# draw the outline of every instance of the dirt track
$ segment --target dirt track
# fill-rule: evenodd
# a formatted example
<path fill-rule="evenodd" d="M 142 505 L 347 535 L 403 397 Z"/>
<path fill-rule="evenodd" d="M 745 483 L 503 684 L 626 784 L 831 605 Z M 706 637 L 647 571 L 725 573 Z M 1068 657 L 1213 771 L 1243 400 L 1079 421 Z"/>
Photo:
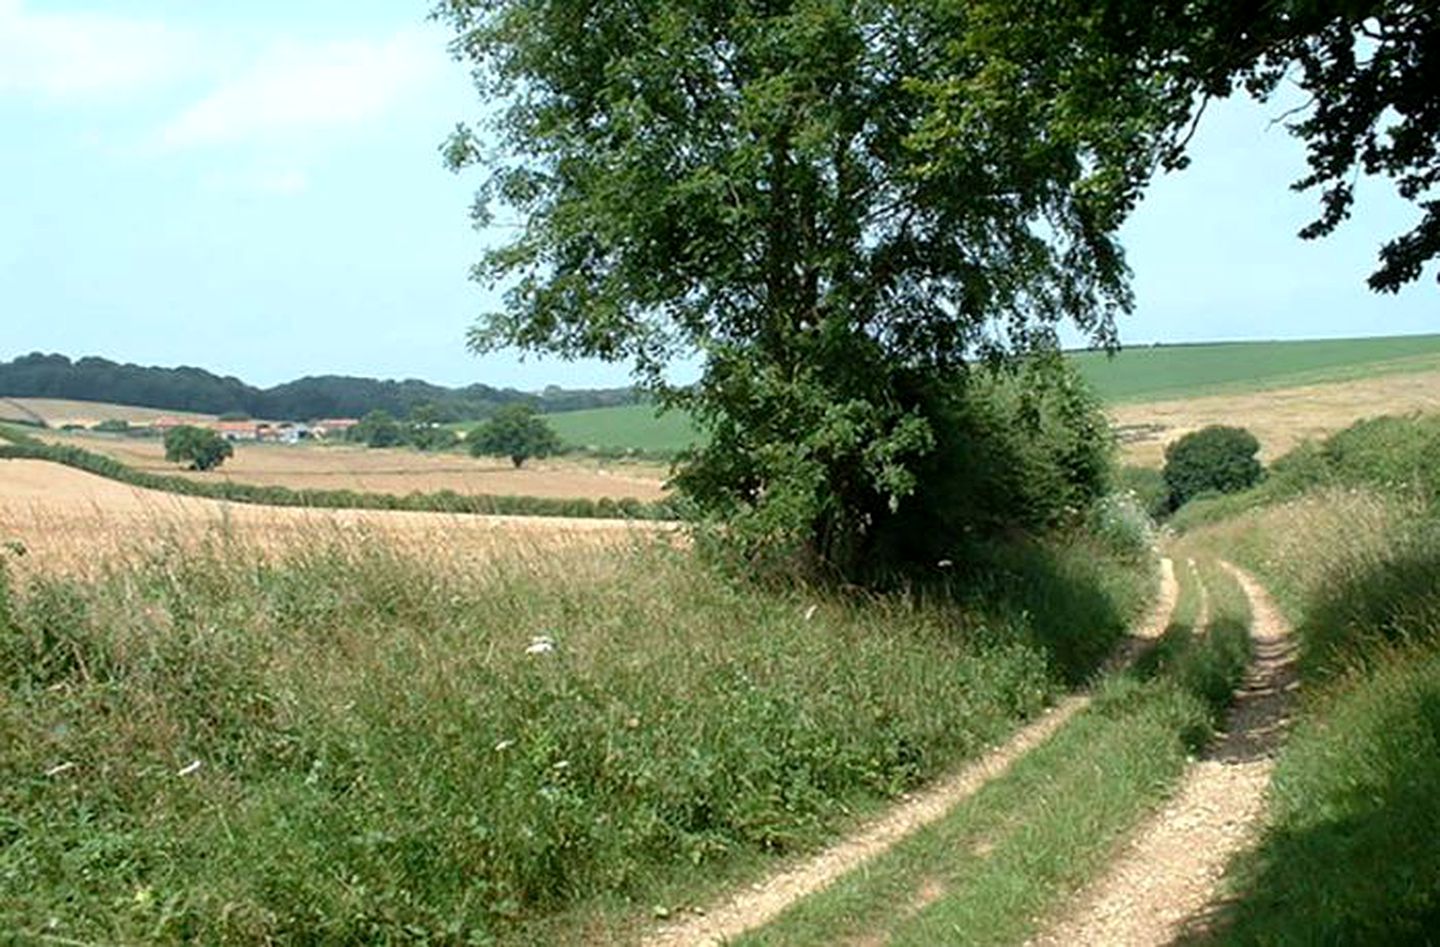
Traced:
<path fill-rule="evenodd" d="M 1061 947 L 1078 944 L 1162 945 L 1205 928 L 1221 877 L 1231 857 L 1252 844 L 1261 821 L 1276 749 L 1285 731 L 1296 684 L 1293 649 L 1284 620 L 1263 589 L 1251 577 L 1226 564 L 1251 600 L 1256 657 L 1227 717 L 1224 735 L 1187 774 L 1175 797 L 1132 838 L 1104 875 L 1079 894 L 1061 920 L 1031 944 Z"/>
<path fill-rule="evenodd" d="M 644 942 L 647 947 L 681 947 L 687 945 L 725 943 L 772 920 L 800 899 L 819 891 L 881 853 L 921 827 L 938 820 L 993 779 L 1004 773 L 1013 762 L 1046 740 L 1089 703 L 1089 695 L 1075 695 L 1065 699 L 993 750 L 812 858 L 777 873 L 730 900 L 682 922 L 665 927 Z M 1133 659 L 1143 645 L 1159 637 L 1166 628 L 1179 595 L 1171 560 L 1162 561 L 1161 594 L 1150 615 L 1137 627 L 1128 643 L 1118 652 L 1120 661 Z"/>

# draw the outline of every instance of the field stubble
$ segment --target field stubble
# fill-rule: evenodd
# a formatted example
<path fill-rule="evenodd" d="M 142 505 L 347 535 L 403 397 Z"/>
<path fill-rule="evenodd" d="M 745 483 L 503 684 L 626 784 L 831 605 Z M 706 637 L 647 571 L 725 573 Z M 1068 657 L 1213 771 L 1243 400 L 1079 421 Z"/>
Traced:
<path fill-rule="evenodd" d="M 628 462 L 605 464 L 564 459 L 532 461 L 517 470 L 507 459 L 477 458 L 454 452 L 431 454 L 396 448 L 373 449 L 354 445 L 294 445 L 237 443 L 234 456 L 217 470 L 203 473 L 187 471 L 165 460 L 163 444 L 159 440 L 50 433 L 44 439 L 106 454 L 134 468 L 146 472 L 296 489 L 345 490 L 402 495 L 413 492 L 430 493 L 449 490 L 462 494 L 515 495 L 555 498 L 633 498 L 647 502 L 664 497 L 665 467 Z"/>

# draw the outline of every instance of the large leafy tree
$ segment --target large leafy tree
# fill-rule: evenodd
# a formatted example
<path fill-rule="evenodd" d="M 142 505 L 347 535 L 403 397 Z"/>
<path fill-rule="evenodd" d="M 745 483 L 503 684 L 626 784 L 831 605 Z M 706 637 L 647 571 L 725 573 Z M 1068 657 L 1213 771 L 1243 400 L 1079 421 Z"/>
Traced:
<path fill-rule="evenodd" d="M 518 469 L 530 458 L 543 458 L 558 452 L 562 446 L 554 429 L 527 404 L 518 403 L 500 407 L 489 420 L 472 431 L 468 439 L 471 453 L 476 456 L 507 456 Z"/>
<path fill-rule="evenodd" d="M 219 467 L 225 460 L 233 455 L 233 445 L 214 430 L 195 426 L 181 425 L 167 431 L 164 440 L 166 460 L 172 462 L 188 463 L 191 470 L 206 471 Z"/>
<path fill-rule="evenodd" d="M 480 129 L 461 127 L 446 147 L 450 165 L 488 170 L 474 209 L 478 223 L 512 227 L 513 238 L 488 253 L 475 270 L 479 280 L 507 286 L 506 307 L 481 319 L 470 336 L 476 350 L 502 346 L 629 362 L 641 383 L 667 404 L 690 408 L 711 436 L 685 463 L 678 481 L 706 510 L 730 518 L 734 533 L 791 543 L 842 567 L 857 561 L 879 524 L 907 502 L 974 360 L 1048 344 L 1065 318 L 1107 344 L 1114 339 L 1114 316 L 1129 305 L 1125 265 L 1114 235 L 1154 163 L 1175 105 L 1147 62 L 1127 53 L 1094 55 L 1087 22 L 1057 23 L 1010 2 L 831 0 L 659 0 L 599 4 L 577 0 L 448 0 L 437 12 L 457 30 L 456 51 L 470 62 L 496 117 Z M 679 388 L 666 384 L 665 370 L 677 357 L 697 354 L 703 363 L 698 383 Z"/>

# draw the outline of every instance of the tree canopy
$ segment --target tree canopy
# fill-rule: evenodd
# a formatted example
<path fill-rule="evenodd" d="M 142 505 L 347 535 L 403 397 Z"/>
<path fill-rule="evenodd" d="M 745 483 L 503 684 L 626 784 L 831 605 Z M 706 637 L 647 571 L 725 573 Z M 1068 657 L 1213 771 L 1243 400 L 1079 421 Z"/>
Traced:
<path fill-rule="evenodd" d="M 1265 100 L 1286 82 L 1298 88 L 1304 101 L 1281 119 L 1306 146 L 1308 166 L 1294 184 L 1294 189 L 1319 191 L 1320 215 L 1299 234 L 1308 240 L 1331 234 L 1353 211 L 1357 178 L 1362 174 L 1392 179 L 1397 195 L 1415 205 L 1418 222 L 1380 247 L 1378 266 L 1368 281 L 1374 290 L 1393 292 L 1416 280 L 1440 252 L 1440 202 L 1432 192 L 1440 178 L 1440 26 L 1440 6 L 1430 0 L 1283 0 L 1261 3 L 1226 0 L 1093 0 L 1056 12 L 1048 8 L 1034 10 L 1034 17 L 1083 18 L 1090 26 L 1084 43 L 1100 55 L 1123 55 L 1127 50 L 1154 64 L 1171 114 L 1171 166 L 1183 165 L 1185 144 L 1209 101 L 1241 90 Z"/>
<path fill-rule="evenodd" d="M 474 62 L 484 95 L 505 104 L 494 127 L 478 134 L 462 127 L 447 147 L 452 167 L 483 164 L 489 172 L 476 205 L 477 221 L 496 213 L 519 215 L 515 239 L 485 255 L 476 274 L 508 288 L 505 309 L 482 318 L 470 337 L 477 350 L 503 346 L 629 362 L 664 403 L 689 407 L 711 438 L 688 459 L 679 481 L 705 510 L 808 545 L 824 561 L 854 560 L 874 526 L 916 490 L 916 465 L 934 449 L 944 406 L 973 360 L 1051 343 L 1066 318 L 1103 344 L 1114 341 L 1114 317 L 1131 303 L 1116 229 L 1134 204 L 1142 169 L 1154 162 L 1167 113 L 1157 105 L 1145 67 L 1124 56 L 1094 57 L 1038 21 L 1012 18 L 1010 4 L 856 2 L 591 4 L 570 0 L 452 1 L 441 10 L 458 31 L 457 50 Z M 666 383 L 665 366 L 691 352 L 704 358 L 699 382 L 679 389 Z"/>
<path fill-rule="evenodd" d="M 188 463 L 192 470 L 207 471 L 219 467 L 225 460 L 233 455 L 233 445 L 216 432 L 207 428 L 183 425 L 171 429 L 165 434 L 164 443 L 166 459 L 171 462 Z"/>
<path fill-rule="evenodd" d="M 469 448 L 474 456 L 507 456 L 517 468 L 530 458 L 543 458 L 559 451 L 561 444 L 558 436 L 545 420 L 526 405 L 516 404 L 499 408 L 492 418 L 474 430 L 468 438 Z"/>

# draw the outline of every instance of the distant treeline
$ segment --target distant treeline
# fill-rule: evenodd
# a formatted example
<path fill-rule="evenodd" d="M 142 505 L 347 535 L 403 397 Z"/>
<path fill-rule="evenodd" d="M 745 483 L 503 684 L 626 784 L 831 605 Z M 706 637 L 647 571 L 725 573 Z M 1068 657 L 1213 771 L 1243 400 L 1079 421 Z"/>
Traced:
<path fill-rule="evenodd" d="M 420 405 L 433 405 L 435 420 L 443 422 L 481 419 L 506 403 L 526 402 L 547 413 L 630 404 L 639 400 L 632 389 L 567 390 L 552 386 L 536 394 L 478 384 L 453 389 L 417 380 L 396 381 L 344 376 L 311 376 L 262 390 L 233 377 L 223 377 L 195 367 L 164 368 L 122 364 L 93 356 L 72 361 L 64 355 L 34 353 L 0 364 L 0 397 L 53 398 L 104 402 L 168 410 L 215 414 L 244 414 L 257 418 L 304 421 L 320 418 L 357 417 L 378 409 L 404 418 Z"/>

